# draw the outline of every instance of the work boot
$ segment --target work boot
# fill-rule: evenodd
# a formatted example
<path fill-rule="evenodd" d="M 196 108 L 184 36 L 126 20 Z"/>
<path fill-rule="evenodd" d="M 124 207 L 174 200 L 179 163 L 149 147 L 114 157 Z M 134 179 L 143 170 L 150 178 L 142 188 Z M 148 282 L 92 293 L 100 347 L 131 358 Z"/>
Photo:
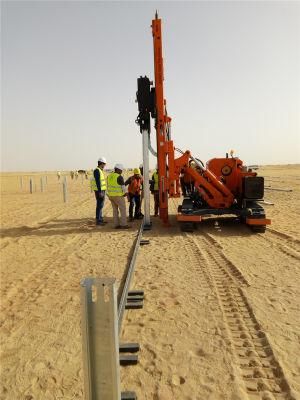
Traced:
<path fill-rule="evenodd" d="M 96 224 L 98 226 L 102 226 L 106 225 L 107 222 L 101 221 L 97 221 Z"/>

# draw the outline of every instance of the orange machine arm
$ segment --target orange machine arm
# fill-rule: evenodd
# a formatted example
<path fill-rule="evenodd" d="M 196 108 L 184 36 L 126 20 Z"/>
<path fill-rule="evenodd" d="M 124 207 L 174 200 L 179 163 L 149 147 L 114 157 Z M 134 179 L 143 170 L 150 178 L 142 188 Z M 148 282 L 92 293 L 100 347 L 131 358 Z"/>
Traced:
<path fill-rule="evenodd" d="M 202 175 L 198 172 L 192 168 L 186 168 L 185 172 L 193 178 L 195 187 L 198 191 L 203 199 L 213 208 L 227 208 L 231 206 L 233 202 L 234 197 L 230 190 L 221 182 L 218 179 L 212 172 L 208 170 L 204 170 Z"/>
<path fill-rule="evenodd" d="M 206 169 L 202 168 L 201 173 L 190 167 L 189 166 L 189 160 L 193 158 L 190 152 L 186 151 L 182 156 L 174 160 L 173 164 L 174 166 L 174 178 L 175 182 L 178 182 L 180 173 L 184 172 L 184 174 L 189 175 L 193 180 L 195 188 L 197 189 L 201 196 L 208 204 L 210 206 L 214 208 L 221 208 L 230 207 L 234 201 L 234 197 L 232 193 L 218 178 L 213 172 Z M 170 190 L 170 197 L 175 197 L 171 192 L 171 187 Z"/>

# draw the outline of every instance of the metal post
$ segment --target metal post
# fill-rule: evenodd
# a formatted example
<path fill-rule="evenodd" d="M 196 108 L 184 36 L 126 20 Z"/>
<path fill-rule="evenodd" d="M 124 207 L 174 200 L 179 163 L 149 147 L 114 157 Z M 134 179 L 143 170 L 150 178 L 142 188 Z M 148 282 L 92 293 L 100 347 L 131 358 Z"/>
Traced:
<path fill-rule="evenodd" d="M 43 177 L 41 177 L 40 180 L 40 184 L 41 192 L 45 191 L 44 190 L 44 186 Z"/>
<path fill-rule="evenodd" d="M 143 178 L 144 182 L 143 186 L 144 194 L 144 223 L 145 227 L 149 227 L 151 226 L 150 217 L 150 200 L 149 179 L 149 149 L 148 151 L 149 143 L 149 133 L 146 129 L 142 131 L 143 145 Z"/>
<path fill-rule="evenodd" d="M 33 181 L 31 177 L 30 179 L 30 192 L 32 195 L 33 191 Z"/>
<path fill-rule="evenodd" d="M 63 196 L 64 202 L 67 202 L 67 184 L 66 177 L 64 178 L 63 187 Z"/>
<path fill-rule="evenodd" d="M 118 330 L 117 307 L 117 298 L 116 279 L 112 278 L 85 278 L 81 283 L 82 330 L 83 348 L 84 377 L 85 395 L 86 400 L 121 400 L 119 360 L 119 345 Z"/>
<path fill-rule="evenodd" d="M 21 175 L 20 180 L 20 187 L 22 191 L 23 189 L 23 178 Z"/>

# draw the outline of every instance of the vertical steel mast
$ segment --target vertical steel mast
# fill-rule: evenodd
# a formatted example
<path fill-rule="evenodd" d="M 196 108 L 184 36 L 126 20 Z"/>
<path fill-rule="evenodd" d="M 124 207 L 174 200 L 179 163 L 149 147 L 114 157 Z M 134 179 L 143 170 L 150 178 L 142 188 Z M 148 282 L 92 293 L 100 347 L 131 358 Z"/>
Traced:
<path fill-rule="evenodd" d="M 145 139 L 147 132 L 149 137 L 151 129 L 151 117 L 155 119 L 155 124 L 157 143 L 157 158 L 159 182 L 159 214 L 164 224 L 168 225 L 168 197 L 176 197 L 180 196 L 178 172 L 176 176 L 176 161 L 174 158 L 174 148 L 173 143 L 170 137 L 171 125 L 171 118 L 167 115 L 166 104 L 163 87 L 164 73 L 162 51 L 162 43 L 161 20 L 156 12 L 155 17 L 152 21 L 152 28 L 154 55 L 154 68 L 155 82 L 154 86 L 147 76 L 138 78 L 137 81 L 138 87 L 137 98 L 139 113 L 135 122 L 140 126 L 140 131 Z"/>
<path fill-rule="evenodd" d="M 162 42 L 161 21 L 158 17 L 157 11 L 156 10 L 155 18 L 152 22 L 152 29 L 154 53 L 154 63 L 155 85 L 156 120 L 157 152 L 159 183 L 159 193 L 160 199 L 159 214 L 164 223 L 168 223 L 168 189 L 169 183 L 168 179 L 167 162 L 170 127 L 171 118 L 168 117 L 166 111 L 166 102 L 164 98 L 163 82 L 164 78 L 164 74 L 162 50 Z"/>

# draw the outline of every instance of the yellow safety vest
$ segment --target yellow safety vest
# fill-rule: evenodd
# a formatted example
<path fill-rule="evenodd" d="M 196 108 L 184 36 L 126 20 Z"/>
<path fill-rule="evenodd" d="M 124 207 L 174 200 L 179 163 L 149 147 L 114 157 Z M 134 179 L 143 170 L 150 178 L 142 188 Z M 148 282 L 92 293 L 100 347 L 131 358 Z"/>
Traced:
<path fill-rule="evenodd" d="M 112 197 L 115 196 L 123 196 L 124 194 L 122 188 L 122 186 L 118 184 L 117 180 L 120 175 L 118 173 L 114 172 L 113 172 L 109 174 L 107 178 L 107 192 L 108 196 Z"/>
<path fill-rule="evenodd" d="M 106 191 L 107 187 L 106 185 L 106 181 L 104 173 L 101 168 L 97 167 L 96 169 L 98 169 L 100 174 L 100 179 L 101 189 L 102 191 Z M 95 191 L 98 191 L 98 188 L 93 174 L 93 177 L 91 179 L 91 189 Z"/>
<path fill-rule="evenodd" d="M 158 173 L 156 170 L 153 174 L 154 182 L 154 188 L 155 192 L 157 190 L 159 190 L 159 178 Z"/>

